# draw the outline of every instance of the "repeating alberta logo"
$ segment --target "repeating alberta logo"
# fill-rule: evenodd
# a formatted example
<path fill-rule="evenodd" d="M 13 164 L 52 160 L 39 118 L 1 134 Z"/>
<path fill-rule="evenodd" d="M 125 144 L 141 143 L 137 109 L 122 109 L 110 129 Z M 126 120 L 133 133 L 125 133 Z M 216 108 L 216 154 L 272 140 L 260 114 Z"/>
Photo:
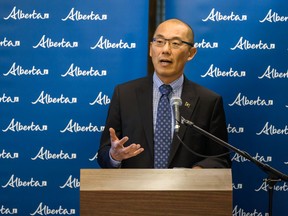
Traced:
<path fill-rule="evenodd" d="M 252 212 L 251 210 L 250 212 L 242 208 L 238 207 L 238 205 L 235 205 L 233 210 L 232 212 L 232 216 L 269 216 L 269 214 L 267 213 L 263 213 L 260 211 L 256 209 L 255 208 Z"/>
<path fill-rule="evenodd" d="M 17 9 L 17 8 L 15 5 L 12 10 L 8 16 L 4 17 L 5 20 L 12 19 L 16 20 L 27 19 L 31 19 L 35 20 L 42 19 L 40 20 L 49 19 L 49 13 L 39 13 L 34 10 L 31 12 L 30 13 L 24 12 L 20 9 Z"/>
<path fill-rule="evenodd" d="M 19 121 L 15 121 L 14 117 L 6 128 L 1 131 L 6 132 L 10 131 L 15 132 L 28 132 L 26 131 L 33 132 L 43 132 L 48 130 L 48 126 L 46 125 L 39 125 L 32 122 L 31 123 L 27 125 L 23 124 Z"/>
<path fill-rule="evenodd" d="M 50 48 L 77 48 L 78 46 L 78 42 L 76 41 L 73 42 L 67 41 L 63 37 L 61 41 L 54 41 L 50 38 L 45 35 L 42 36 L 42 37 L 37 44 L 38 45 L 34 45 L 33 48 L 45 48 L 43 49 Z"/>
<path fill-rule="evenodd" d="M 239 92 L 234 101 L 231 103 L 227 105 L 232 106 L 273 106 L 274 103 L 273 100 L 269 99 L 270 100 L 265 99 L 261 99 L 259 95 L 257 98 L 258 99 L 250 99 L 246 96 L 244 94 L 243 96 L 241 92 Z"/>
<path fill-rule="evenodd" d="M 232 50 L 240 49 L 241 50 L 271 50 L 276 48 L 275 43 L 270 43 L 270 44 L 262 42 L 260 39 L 258 43 L 252 43 L 248 40 L 243 38 L 244 37 L 240 37 L 239 41 L 238 41 L 234 47 L 230 48 Z"/>
<path fill-rule="evenodd" d="M 272 156 L 261 156 L 258 152 L 254 155 L 256 156 L 252 156 L 254 159 L 260 162 L 262 162 L 267 163 L 272 161 Z M 241 155 L 237 153 L 235 153 L 231 160 L 237 162 L 243 162 L 241 163 L 249 161 L 248 159 Z"/>
<path fill-rule="evenodd" d="M 91 69 L 85 70 L 84 68 L 84 70 L 78 66 L 74 66 L 74 63 L 72 63 L 69 68 L 65 73 L 60 76 L 64 77 L 68 76 L 75 77 L 86 76 L 93 77 L 100 76 L 98 77 L 107 76 L 107 71 L 105 70 L 96 70 L 92 67 L 89 68 Z"/>
<path fill-rule="evenodd" d="M 230 122 L 227 126 L 227 132 L 231 134 L 237 134 L 244 133 L 244 127 L 239 127 L 231 126 Z"/>
<path fill-rule="evenodd" d="M 281 182 L 281 183 L 280 185 L 280 181 L 277 185 L 274 185 L 273 190 L 276 191 L 287 192 L 288 190 L 288 186 L 286 182 Z M 257 192 L 261 191 L 265 191 L 267 192 L 269 188 L 269 185 L 265 180 L 259 187 L 254 190 Z"/>
<path fill-rule="evenodd" d="M 19 158 L 19 153 L 17 152 L 12 153 L 7 151 L 4 149 L 3 149 L 1 153 L 0 151 L 0 159 L 15 159 Z"/>
<path fill-rule="evenodd" d="M 16 208 L 7 207 L 3 205 L 1 205 L 0 210 L 0 214 L 3 215 L 17 215 L 18 213 L 18 209 Z"/>
<path fill-rule="evenodd" d="M 103 132 L 104 128 L 104 126 L 96 126 L 94 125 L 90 122 L 88 126 L 81 126 L 78 122 L 74 122 L 73 119 L 70 119 L 70 120 L 66 126 L 63 130 L 60 130 L 61 133 L 69 132 L 73 133 L 82 132 L 99 132 L 99 133 Z"/>
<path fill-rule="evenodd" d="M 33 213 L 30 213 L 31 216 L 38 215 L 75 215 L 76 213 L 75 209 L 71 209 L 63 208 L 61 204 L 58 208 L 51 208 L 47 205 L 43 204 L 43 202 L 41 202 Z"/>
<path fill-rule="evenodd" d="M 262 129 L 260 130 L 262 131 L 257 132 L 256 135 L 272 135 L 270 136 L 275 135 L 288 135 L 288 125 L 285 125 L 284 128 L 278 128 L 274 125 L 269 123 L 270 122 L 266 122 Z"/>
<path fill-rule="evenodd" d="M 110 42 L 110 40 L 105 38 L 103 37 L 105 36 L 101 36 L 94 46 L 91 47 L 92 50 L 99 48 L 100 49 L 135 49 L 136 47 L 136 43 L 133 43 L 123 42 L 122 38 L 121 40 L 120 38 L 119 42 Z"/>
<path fill-rule="evenodd" d="M 209 14 L 206 18 L 202 19 L 203 22 L 211 21 L 215 22 L 224 21 L 246 21 L 247 19 L 247 15 L 238 15 L 233 12 L 233 11 L 229 14 L 228 15 L 224 14 L 216 10 L 214 9 L 216 8 L 212 8 L 212 9 Z"/>
<path fill-rule="evenodd" d="M 94 156 L 91 158 L 89 158 L 89 161 L 93 161 L 97 160 L 98 154 L 98 152 L 96 152 Z"/>
<path fill-rule="evenodd" d="M 263 76 L 258 76 L 259 79 L 265 79 L 263 78 L 274 79 L 283 79 L 288 78 L 288 70 L 285 72 L 278 72 L 276 68 L 273 68 L 269 65 L 265 71 L 262 75 Z"/>
<path fill-rule="evenodd" d="M 110 104 L 111 100 L 109 97 L 101 92 L 99 92 L 99 93 L 93 102 L 89 103 L 91 106 L 96 105 L 94 104 L 98 104 L 102 106 L 102 105 L 106 105 Z"/>
<path fill-rule="evenodd" d="M 51 95 L 46 93 L 43 91 L 42 91 L 37 99 L 33 102 L 31 103 L 34 104 L 34 105 L 38 103 L 45 104 L 73 104 L 77 103 L 77 98 L 75 97 L 71 97 L 73 98 L 66 97 L 62 94 L 61 93 L 60 97 L 51 97 Z"/>
<path fill-rule="evenodd" d="M 97 21 L 97 20 L 101 21 L 109 19 L 108 18 L 107 14 L 98 14 L 93 12 L 95 11 L 91 11 L 90 14 L 82 14 L 81 11 L 77 10 L 76 10 L 73 8 L 72 8 L 66 17 L 62 19 L 62 21 L 73 20 L 71 21 L 90 20 Z"/>
<path fill-rule="evenodd" d="M 273 12 L 273 11 L 271 8 L 266 15 L 262 20 L 259 20 L 260 23 L 268 22 L 272 23 L 281 22 L 287 22 L 288 20 L 288 16 L 282 16 L 277 13 L 278 12 Z"/>
<path fill-rule="evenodd" d="M 47 69 L 41 69 L 37 68 L 34 66 L 31 67 L 33 68 L 24 68 L 20 65 L 16 65 L 16 62 L 14 62 L 7 73 L 3 74 L 5 76 L 11 75 L 16 76 L 20 76 L 24 75 L 29 76 L 27 75 L 36 76 L 44 76 L 49 74 L 49 70 Z"/>
<path fill-rule="evenodd" d="M 13 188 L 28 187 L 46 187 L 47 185 L 47 181 L 43 181 L 35 180 L 34 179 L 32 176 L 29 180 L 23 180 L 19 177 L 17 177 L 13 173 L 7 182 L 7 183 L 2 186 L 2 188 L 6 188 L 9 187 Z"/>
<path fill-rule="evenodd" d="M 45 147 L 41 147 L 39 151 L 38 152 L 35 157 L 31 158 L 31 160 L 38 160 L 36 159 L 45 160 L 75 160 L 77 158 L 77 154 L 75 153 L 66 153 L 62 150 L 61 150 L 57 153 L 53 153 L 49 150 L 44 148 Z"/>
<path fill-rule="evenodd" d="M 237 183 L 232 183 L 232 189 L 235 190 L 239 190 L 243 189 L 243 184 L 241 183 L 235 184 Z"/>
<path fill-rule="evenodd" d="M 240 71 L 234 70 L 234 69 L 230 67 L 230 69 L 228 71 L 222 70 L 219 68 L 214 66 L 214 64 L 211 64 L 209 68 L 205 74 L 200 76 L 203 77 L 203 78 L 209 76 L 214 78 L 223 77 L 237 77 L 235 78 L 241 77 L 245 77 L 246 75 L 246 71 Z"/>
<path fill-rule="evenodd" d="M 218 48 L 218 42 L 209 42 L 208 40 L 208 42 L 204 39 L 203 38 L 201 42 L 195 42 L 194 47 L 198 48 L 207 49 L 213 49 Z"/>
<path fill-rule="evenodd" d="M 70 175 L 65 183 L 61 186 L 59 187 L 62 189 L 66 188 L 70 188 L 73 189 L 78 188 L 80 187 L 80 183 L 79 179 L 74 177 L 74 179 L 72 175 Z"/>
<path fill-rule="evenodd" d="M 15 41 L 7 39 L 5 36 L 0 42 L 0 47 L 19 47 L 21 46 L 21 42 L 18 40 Z"/>
<path fill-rule="evenodd" d="M 18 103 L 20 99 L 19 98 L 21 97 L 17 96 L 12 97 L 14 96 L 10 96 L 8 95 L 7 97 L 6 93 L 3 93 L 1 97 L 0 95 L 0 103 Z"/>

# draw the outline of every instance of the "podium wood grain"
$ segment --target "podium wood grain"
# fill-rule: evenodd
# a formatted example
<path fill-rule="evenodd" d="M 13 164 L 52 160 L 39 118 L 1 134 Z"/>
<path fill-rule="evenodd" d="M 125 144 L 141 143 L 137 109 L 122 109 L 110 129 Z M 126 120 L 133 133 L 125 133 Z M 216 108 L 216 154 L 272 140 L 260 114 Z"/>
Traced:
<path fill-rule="evenodd" d="M 80 175 L 80 210 L 81 216 L 108 215 L 126 215 L 141 215 L 145 216 L 154 215 L 172 215 L 191 215 L 195 216 L 208 215 L 218 216 L 232 215 L 232 178 L 230 169 L 199 169 L 195 170 L 189 169 L 82 169 Z"/>

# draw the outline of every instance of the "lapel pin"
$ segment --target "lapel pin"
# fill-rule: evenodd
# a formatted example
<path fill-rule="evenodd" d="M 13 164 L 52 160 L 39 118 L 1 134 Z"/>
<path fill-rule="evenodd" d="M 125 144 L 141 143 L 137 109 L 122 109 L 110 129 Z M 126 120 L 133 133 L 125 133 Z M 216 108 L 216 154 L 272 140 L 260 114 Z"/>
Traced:
<path fill-rule="evenodd" d="M 184 106 L 188 108 L 190 108 L 190 103 L 187 102 L 186 101 Z"/>

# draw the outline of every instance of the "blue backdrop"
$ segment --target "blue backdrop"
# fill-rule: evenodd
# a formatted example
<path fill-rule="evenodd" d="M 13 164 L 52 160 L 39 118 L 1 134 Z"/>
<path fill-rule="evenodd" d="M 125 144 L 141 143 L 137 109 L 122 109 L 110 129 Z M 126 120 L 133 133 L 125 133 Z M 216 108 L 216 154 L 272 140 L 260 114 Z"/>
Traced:
<path fill-rule="evenodd" d="M 0 215 L 37 215 L 64 214 L 79 215 L 79 169 L 84 168 L 97 168 L 96 153 L 114 86 L 125 81 L 147 75 L 148 13 L 148 1 L 142 0 L 70 1 L 31 1 L 2 0 L 0 10 L 0 183 Z M 166 18 L 177 17 L 189 23 L 195 30 L 198 52 L 195 58 L 188 64 L 185 73 L 189 78 L 223 95 L 228 126 L 229 142 L 238 148 L 245 150 L 258 160 L 266 163 L 287 174 L 287 150 L 288 120 L 287 77 L 287 3 L 283 0 L 250 1 L 166 0 Z M 262 180 L 268 176 L 253 164 L 237 154 L 233 154 L 233 192 L 234 204 L 232 216 L 265 215 L 268 210 L 268 199 L 267 186 Z M 287 182 L 279 182 L 274 189 L 274 215 L 282 216 L 288 214 L 287 199 Z"/>
<path fill-rule="evenodd" d="M 30 0 L 20 1 L 2 0 L 0 10 L 0 149 L 0 214 L 31 215 L 69 214 L 74 215 L 79 215 L 79 192 L 80 180 L 79 176 L 81 168 L 98 168 L 96 157 L 100 136 L 105 123 L 106 114 L 113 90 L 116 84 L 147 75 L 148 17 L 148 1 L 144 0 L 92 1 L 59 1 L 55 0 L 35 1 Z"/>
<path fill-rule="evenodd" d="M 287 33 L 288 21 L 287 1 L 281 0 L 274 1 L 270 0 L 264 1 L 235 0 L 231 1 L 217 0 L 166 0 L 166 18 L 178 18 L 182 19 L 191 25 L 195 32 L 196 45 L 198 52 L 193 60 L 188 64 L 185 73 L 189 78 L 223 95 L 227 117 L 227 127 L 229 134 L 229 142 L 234 146 L 250 153 L 254 158 L 271 166 L 287 174 L 288 128 L 288 100 L 287 96 L 288 88 L 288 67 L 287 63 L 288 51 Z M 267 184 L 263 183 L 263 179 L 267 177 L 258 167 L 233 152 L 233 192 L 234 204 L 232 216 L 249 215 L 265 215 L 268 211 L 268 191 Z M 279 182 L 274 188 L 274 202 L 273 215 L 288 215 L 288 188 L 286 182 Z"/>

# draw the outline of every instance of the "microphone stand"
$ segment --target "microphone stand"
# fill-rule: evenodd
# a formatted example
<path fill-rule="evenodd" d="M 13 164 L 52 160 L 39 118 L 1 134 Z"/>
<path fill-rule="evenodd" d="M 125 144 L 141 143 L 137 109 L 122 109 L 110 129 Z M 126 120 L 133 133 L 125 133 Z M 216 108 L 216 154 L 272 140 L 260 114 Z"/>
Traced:
<path fill-rule="evenodd" d="M 266 173 L 267 173 L 268 177 L 267 178 L 262 181 L 264 181 L 268 184 L 269 194 L 268 193 L 269 209 L 268 207 L 269 216 L 272 216 L 273 198 L 273 194 L 274 186 L 275 186 L 277 182 L 284 181 L 288 182 L 288 175 L 284 174 L 272 167 L 255 159 L 250 155 L 247 152 L 240 150 L 210 133 L 199 127 L 192 122 L 182 117 L 181 118 L 181 124 L 183 124 L 187 126 L 189 126 L 201 134 L 205 136 L 223 146 L 235 152 L 249 160 L 255 164 Z"/>

